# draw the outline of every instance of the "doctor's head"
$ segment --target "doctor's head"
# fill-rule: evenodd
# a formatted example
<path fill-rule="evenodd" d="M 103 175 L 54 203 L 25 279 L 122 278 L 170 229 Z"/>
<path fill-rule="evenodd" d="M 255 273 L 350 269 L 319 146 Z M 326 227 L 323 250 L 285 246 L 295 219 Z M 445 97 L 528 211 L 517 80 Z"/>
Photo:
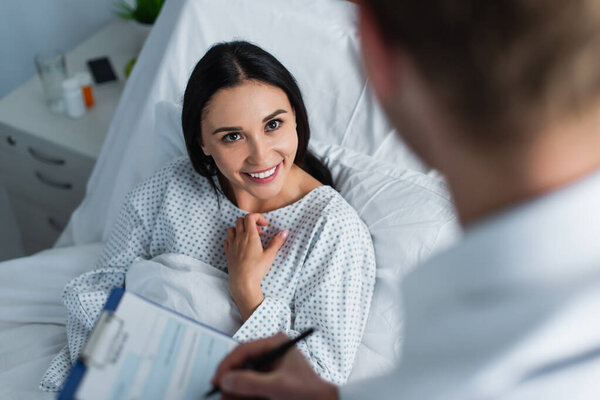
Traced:
<path fill-rule="evenodd" d="M 512 148 L 537 140 L 536 135 L 598 105 L 600 97 L 600 3 L 596 0 L 498 0 L 494 1 L 460 0 L 363 0 L 361 4 L 360 25 L 363 59 L 374 90 L 399 132 L 420 155 L 434 164 L 441 160 L 448 144 L 464 142 L 481 153 L 499 151 L 509 154 Z"/>
<path fill-rule="evenodd" d="M 294 164 L 305 168 L 305 161 L 311 157 L 307 150 L 310 133 L 306 109 L 298 86 L 294 78 L 275 57 L 258 47 L 247 42 L 236 41 L 214 45 L 198 62 L 190 77 L 184 96 L 182 116 L 182 125 L 189 157 L 196 171 L 206 177 L 220 174 L 234 191 L 241 189 L 258 198 L 268 199 L 279 194 Z"/>

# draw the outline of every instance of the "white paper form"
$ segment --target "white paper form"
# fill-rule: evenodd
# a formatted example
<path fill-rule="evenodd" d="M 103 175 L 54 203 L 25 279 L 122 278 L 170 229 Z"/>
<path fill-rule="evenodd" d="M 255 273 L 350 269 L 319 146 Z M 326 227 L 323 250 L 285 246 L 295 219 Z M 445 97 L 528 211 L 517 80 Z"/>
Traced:
<path fill-rule="evenodd" d="M 107 344 L 101 347 L 105 349 L 98 359 L 88 360 L 87 370 L 75 395 L 78 399 L 198 399 L 211 388 L 210 381 L 218 365 L 228 352 L 237 345 L 236 341 L 227 336 L 156 305 L 134 294 L 125 291 L 113 316 L 112 329 L 107 329 L 102 335 Z"/>

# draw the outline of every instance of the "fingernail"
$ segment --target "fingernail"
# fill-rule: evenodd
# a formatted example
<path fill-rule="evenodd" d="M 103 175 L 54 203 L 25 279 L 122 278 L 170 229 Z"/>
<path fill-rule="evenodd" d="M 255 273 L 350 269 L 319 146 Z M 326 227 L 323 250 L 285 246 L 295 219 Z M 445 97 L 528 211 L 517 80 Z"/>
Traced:
<path fill-rule="evenodd" d="M 232 391 L 233 389 L 233 377 L 230 375 L 232 374 L 225 374 L 221 382 L 221 388 L 226 391 Z"/>
<path fill-rule="evenodd" d="M 280 233 L 281 237 L 285 239 L 287 238 L 289 234 L 289 230 L 285 229 L 287 230 L 285 230 L 281 232 Z"/>

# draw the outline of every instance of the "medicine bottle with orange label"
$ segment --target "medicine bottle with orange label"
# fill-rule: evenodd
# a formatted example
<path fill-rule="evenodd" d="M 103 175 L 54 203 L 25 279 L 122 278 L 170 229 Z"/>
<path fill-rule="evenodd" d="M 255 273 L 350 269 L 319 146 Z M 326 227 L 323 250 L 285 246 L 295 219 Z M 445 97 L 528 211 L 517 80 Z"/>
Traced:
<path fill-rule="evenodd" d="M 92 83 L 91 75 L 87 72 L 81 72 L 76 74 L 77 79 L 78 79 L 81 86 L 82 94 L 86 107 L 90 107 L 94 105 L 95 101 L 91 85 Z"/>

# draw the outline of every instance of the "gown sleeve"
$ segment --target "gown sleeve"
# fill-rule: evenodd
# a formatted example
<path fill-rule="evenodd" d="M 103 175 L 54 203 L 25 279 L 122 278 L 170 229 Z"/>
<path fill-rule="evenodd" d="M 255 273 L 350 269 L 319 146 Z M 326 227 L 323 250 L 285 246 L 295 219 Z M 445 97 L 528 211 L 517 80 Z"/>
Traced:
<path fill-rule="evenodd" d="M 68 283 L 63 292 L 63 301 L 67 310 L 66 324 L 68 344 L 55 357 L 42 379 L 40 389 L 48 391 L 56 391 L 60 389 L 69 372 L 82 350 L 95 324 L 112 289 L 116 287 L 123 287 L 128 266 L 137 260 L 150 258 L 150 246 L 152 238 L 152 231 L 165 185 L 165 172 L 156 175 L 143 183 L 127 195 L 119 216 L 94 269 L 75 278 Z"/>
<path fill-rule="evenodd" d="M 267 297 L 235 334 L 233 338 L 244 341 L 265 337 L 281 331 L 292 337 L 298 336 L 301 332 L 310 327 L 316 328 L 316 332 L 306 339 L 299 342 L 298 346 L 318 374 L 323 378 L 335 384 L 342 384 L 348 379 L 367 319 L 375 282 L 375 260 L 372 242 L 369 231 L 356 214 L 352 211 L 341 215 L 324 215 L 317 224 L 300 276 L 291 307 L 282 299 Z"/>

